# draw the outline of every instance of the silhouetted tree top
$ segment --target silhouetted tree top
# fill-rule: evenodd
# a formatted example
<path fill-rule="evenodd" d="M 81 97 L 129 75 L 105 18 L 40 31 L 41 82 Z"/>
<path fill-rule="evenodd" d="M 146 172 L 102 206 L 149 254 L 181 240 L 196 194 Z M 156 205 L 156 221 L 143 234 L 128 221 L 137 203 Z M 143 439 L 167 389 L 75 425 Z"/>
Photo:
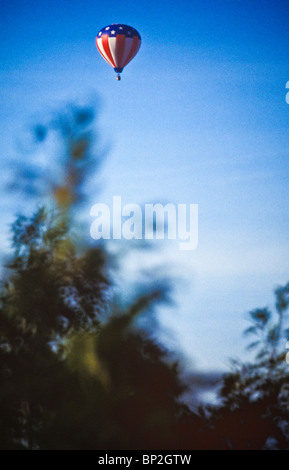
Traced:
<path fill-rule="evenodd" d="M 132 304 L 125 306 L 116 303 L 110 276 L 109 256 L 104 245 L 84 246 L 79 251 L 71 212 L 83 199 L 86 178 L 97 165 L 98 159 L 94 161 L 91 152 L 93 112 L 87 109 L 70 108 L 68 115 L 60 117 L 47 127 L 39 126 L 35 128 L 36 138 L 43 143 L 52 129 L 62 137 L 66 151 L 62 159 L 62 181 L 54 185 L 42 173 L 39 177 L 41 185 L 45 182 L 55 203 L 47 209 L 42 207 L 31 217 L 19 216 L 12 227 L 12 254 L 0 294 L 0 369 L 1 381 L 0 404 L 0 449 L 102 449 L 179 448 L 192 445 L 188 429 L 195 430 L 198 419 L 180 400 L 186 388 L 180 377 L 180 365 L 149 333 L 149 328 L 143 329 L 139 320 L 144 315 L 154 326 L 154 307 L 168 299 L 168 287 L 160 281 L 143 289 Z M 35 189 L 38 199 L 41 195 L 37 173 L 22 169 L 23 178 Z"/>
<path fill-rule="evenodd" d="M 222 405 L 214 409 L 211 417 L 215 431 L 219 436 L 221 445 L 228 449 L 256 450 L 267 449 L 289 449 L 289 367 L 285 360 L 285 346 L 289 336 L 288 326 L 289 283 L 275 290 L 276 313 L 267 308 L 257 308 L 248 313 L 252 325 L 245 330 L 245 336 L 255 338 L 249 345 L 247 349 L 257 351 L 255 360 L 250 363 L 244 363 L 234 360 L 232 372 L 224 376 L 220 394 Z"/>
<path fill-rule="evenodd" d="M 42 201 L 45 197 L 47 203 L 52 196 L 57 208 L 68 213 L 75 212 L 87 198 L 89 182 L 94 179 L 94 197 L 100 190 L 98 171 L 107 153 L 108 148 L 102 144 L 98 132 L 98 115 L 97 108 L 85 105 L 81 106 L 70 104 L 63 108 L 60 112 L 52 113 L 51 117 L 43 124 L 37 124 L 32 128 L 31 137 L 32 143 L 23 148 L 24 158 L 19 158 L 11 164 L 13 177 L 7 188 L 29 199 Z M 47 153 L 43 159 L 43 152 Z"/>

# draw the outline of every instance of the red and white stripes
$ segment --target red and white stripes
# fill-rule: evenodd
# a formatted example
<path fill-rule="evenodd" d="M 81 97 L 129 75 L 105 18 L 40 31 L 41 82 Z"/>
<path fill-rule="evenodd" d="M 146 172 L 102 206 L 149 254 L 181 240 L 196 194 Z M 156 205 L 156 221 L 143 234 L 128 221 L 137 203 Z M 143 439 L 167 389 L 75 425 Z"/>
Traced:
<path fill-rule="evenodd" d="M 127 65 L 134 57 L 137 53 L 139 49 L 141 44 L 141 40 L 138 36 L 128 37 L 124 34 L 116 34 L 115 38 L 105 33 L 105 32 L 96 38 L 96 44 L 99 51 L 103 58 L 114 68 L 121 69 Z"/>

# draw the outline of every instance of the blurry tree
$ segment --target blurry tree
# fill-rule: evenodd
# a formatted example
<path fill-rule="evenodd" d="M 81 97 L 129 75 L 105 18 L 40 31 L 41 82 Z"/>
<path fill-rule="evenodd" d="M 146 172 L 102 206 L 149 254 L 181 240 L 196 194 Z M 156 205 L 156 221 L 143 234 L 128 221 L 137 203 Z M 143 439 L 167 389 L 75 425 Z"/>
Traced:
<path fill-rule="evenodd" d="M 8 184 L 8 188 L 26 199 L 32 198 L 34 202 L 46 200 L 47 205 L 53 200 L 58 208 L 71 213 L 75 209 L 79 210 L 79 206 L 86 200 L 90 181 L 93 180 L 94 197 L 99 187 L 99 179 L 96 174 L 107 153 L 107 149 L 100 142 L 95 124 L 96 124 L 98 116 L 96 109 L 89 106 L 83 106 L 67 105 L 61 112 L 51 115 L 47 122 L 34 125 L 30 133 L 29 145 L 27 144 L 28 152 L 22 148 L 23 157 L 11 161 L 12 177 Z"/>
<path fill-rule="evenodd" d="M 140 290 L 133 286 L 134 298 L 129 304 L 115 298 L 111 272 L 111 256 L 106 246 L 79 242 L 77 218 L 71 217 L 85 200 L 88 178 L 94 178 L 104 155 L 94 141 L 95 112 L 91 109 L 72 106 L 45 126 L 39 125 L 33 129 L 37 143 L 45 143 L 52 133 L 56 142 L 60 141 L 61 156 L 39 167 L 27 159 L 15 167 L 15 181 L 12 187 L 40 202 L 46 200 L 46 209 L 42 204 L 32 217 L 19 216 L 12 227 L 12 256 L 7 264 L 0 290 L 0 449 L 239 449 L 289 448 L 289 373 L 284 354 L 285 343 L 289 338 L 288 320 L 289 284 L 276 290 L 276 314 L 265 308 L 250 312 L 251 325 L 244 334 L 255 337 L 248 349 L 256 349 L 256 359 L 248 364 L 235 361 L 232 372 L 224 376 L 221 386 L 219 406 L 198 406 L 196 385 L 205 378 L 188 374 L 185 382 L 181 362 L 157 340 L 155 310 L 161 302 L 167 302 L 170 297 L 170 285 L 151 275 L 151 283 Z M 183 396 L 190 397 L 190 408 L 182 402 Z M 212 378 L 207 377 L 204 383 L 212 383 Z"/>
<path fill-rule="evenodd" d="M 45 172 L 37 177 L 37 172 L 22 169 L 22 182 L 26 181 L 25 189 L 31 194 L 31 187 L 35 187 L 34 196 L 42 196 L 43 187 L 49 188 L 54 200 L 54 207 L 41 208 L 31 217 L 19 216 L 12 228 L 12 243 L 13 251 L 0 292 L 0 449 L 158 449 L 202 447 L 203 437 L 199 435 L 201 419 L 189 410 L 179 399 L 187 388 L 180 378 L 180 365 L 149 333 L 149 328 L 144 329 L 139 325 L 153 321 L 153 312 L 158 303 L 167 300 L 168 293 L 167 286 L 159 282 L 157 286 L 143 291 L 130 306 L 123 307 L 113 301 L 109 257 L 104 245 L 79 248 L 73 232 L 74 227 L 70 212 L 83 200 L 86 177 L 94 170 L 91 148 L 93 113 L 90 109 L 71 108 L 68 114 L 58 117 L 51 128 L 63 137 L 66 150 L 63 160 L 62 177 L 56 184 Z M 35 131 L 39 141 L 45 140 L 51 129 L 39 125 Z M 142 315 L 146 315 L 146 322 L 137 322 Z"/>
<path fill-rule="evenodd" d="M 267 308 L 253 310 L 249 313 L 251 325 L 245 332 L 245 336 L 254 336 L 254 341 L 249 344 L 248 349 L 257 351 L 255 360 L 247 365 L 237 361 L 233 361 L 233 371 L 224 377 L 220 395 L 222 399 L 222 405 L 217 408 L 211 408 L 212 427 L 219 439 L 218 448 L 237 449 L 289 449 L 289 367 L 285 360 L 285 350 L 286 342 L 289 338 L 288 322 L 289 290 L 289 283 L 275 290 L 276 304 L 276 310 L 275 315 Z"/>
<path fill-rule="evenodd" d="M 64 374 L 62 361 L 67 335 L 72 331 L 96 330 L 102 315 L 107 308 L 105 300 L 105 291 L 108 285 L 108 278 L 105 265 L 105 253 L 100 248 L 91 249 L 81 256 L 76 256 L 76 251 L 67 233 L 68 228 L 63 218 L 49 218 L 44 209 L 40 209 L 32 219 L 20 218 L 14 223 L 14 256 L 9 265 L 12 273 L 4 283 L 1 291 L 0 330 L 0 367 L 1 379 L 0 406 L 1 439 L 4 439 L 4 447 L 8 435 L 9 448 L 16 446 L 33 448 L 37 441 L 35 437 L 42 420 L 44 412 L 50 401 L 57 400 L 62 390 L 57 388 L 58 375 Z"/>

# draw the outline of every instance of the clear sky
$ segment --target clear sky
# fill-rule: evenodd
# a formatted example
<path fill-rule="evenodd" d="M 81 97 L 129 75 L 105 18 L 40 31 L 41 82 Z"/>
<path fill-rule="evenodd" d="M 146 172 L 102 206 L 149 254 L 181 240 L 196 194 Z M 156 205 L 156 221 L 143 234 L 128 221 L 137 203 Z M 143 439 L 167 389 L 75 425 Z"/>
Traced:
<path fill-rule="evenodd" d="M 289 106 L 285 100 L 285 86 L 289 78 L 288 51 L 288 27 L 289 5 L 286 0 L 203 0 L 167 1 L 124 0 L 103 2 L 87 0 L 11 0 L 0 3 L 0 53 L 1 59 L 0 82 L 0 132 L 2 155 L 0 166 L 3 178 L 21 132 L 38 118 L 72 100 L 87 100 L 97 94 L 101 102 L 100 129 L 103 140 L 113 144 L 103 171 L 104 190 L 100 201 L 110 203 L 113 195 L 121 195 L 124 202 L 146 203 L 151 202 L 199 203 L 199 247 L 193 252 L 180 252 L 177 245 L 169 244 L 163 247 L 162 256 L 175 265 L 174 272 L 188 283 L 176 286 L 178 309 L 162 313 L 163 323 L 172 327 L 176 339 L 196 360 L 196 366 L 207 368 L 224 367 L 229 356 L 241 356 L 244 344 L 241 339 L 241 331 L 246 327 L 245 312 L 253 308 L 273 303 L 272 289 L 288 280 L 288 198 L 288 178 Z M 114 71 L 100 56 L 95 46 L 95 36 L 102 27 L 112 23 L 124 23 L 135 27 L 142 35 L 142 46 L 136 58 L 125 68 L 121 82 L 116 82 Z M 1 193 L 3 227 L 19 209 L 20 201 L 12 201 L 2 188 Z"/>

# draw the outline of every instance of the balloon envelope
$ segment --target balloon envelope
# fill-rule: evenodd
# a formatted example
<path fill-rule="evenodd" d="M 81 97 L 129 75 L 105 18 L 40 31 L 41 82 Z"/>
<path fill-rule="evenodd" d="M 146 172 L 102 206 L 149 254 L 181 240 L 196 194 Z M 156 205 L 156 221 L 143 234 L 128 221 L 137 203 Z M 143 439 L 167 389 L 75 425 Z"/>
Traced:
<path fill-rule="evenodd" d="M 141 45 L 141 39 L 140 35 L 136 29 L 130 26 L 123 24 L 111 24 L 101 29 L 96 38 L 96 43 L 98 50 L 104 59 L 114 68 L 117 73 L 121 73 L 123 69 L 136 55 Z"/>

